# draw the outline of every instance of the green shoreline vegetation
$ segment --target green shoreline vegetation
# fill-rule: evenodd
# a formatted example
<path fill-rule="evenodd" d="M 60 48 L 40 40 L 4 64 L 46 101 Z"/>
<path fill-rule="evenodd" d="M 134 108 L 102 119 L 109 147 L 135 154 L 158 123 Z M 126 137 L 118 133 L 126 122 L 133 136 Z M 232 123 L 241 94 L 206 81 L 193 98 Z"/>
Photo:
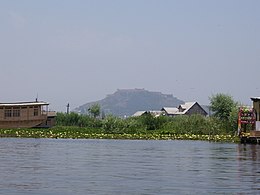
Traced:
<path fill-rule="evenodd" d="M 105 117 L 104 119 L 95 118 L 88 115 L 80 115 L 76 113 L 65 114 L 63 113 L 57 113 L 57 126 L 47 129 L 39 129 L 35 128 L 31 129 L 0 129 L 0 137 L 38 138 L 86 139 L 127 139 L 158 140 L 201 140 L 217 142 L 240 142 L 234 131 L 230 131 L 231 125 L 228 121 L 224 122 L 217 118 L 213 117 L 206 117 L 199 115 L 169 117 L 165 116 L 155 117 L 150 114 L 138 117 L 132 117 L 124 119 L 110 115 Z"/>
<path fill-rule="evenodd" d="M 104 116 L 100 117 L 100 106 L 96 104 L 89 108 L 89 115 L 83 115 L 73 112 L 68 114 L 64 113 L 57 113 L 56 122 L 56 126 L 49 129 L 0 129 L 0 137 L 42 138 L 60 138 L 83 139 L 119 139 L 170 140 L 204 140 L 218 142 L 239 142 L 240 140 L 236 134 L 237 129 L 238 109 L 238 103 L 235 102 L 231 96 L 223 94 L 215 94 L 210 99 L 211 109 L 214 114 L 215 115 L 206 117 L 201 115 L 184 115 L 171 117 L 167 116 L 163 116 L 156 117 L 149 113 L 143 115 L 138 117 L 130 117 L 125 119 L 111 115 Z"/>

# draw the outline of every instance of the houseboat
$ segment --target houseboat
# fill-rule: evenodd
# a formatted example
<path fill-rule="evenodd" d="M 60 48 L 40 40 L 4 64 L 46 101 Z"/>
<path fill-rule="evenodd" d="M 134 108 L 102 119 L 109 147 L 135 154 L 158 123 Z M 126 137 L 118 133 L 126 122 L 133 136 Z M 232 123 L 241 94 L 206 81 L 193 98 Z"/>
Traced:
<path fill-rule="evenodd" d="M 22 128 L 43 127 L 50 127 L 54 125 L 55 121 L 55 115 L 57 115 L 53 112 L 48 112 L 48 107 L 49 103 L 41 101 L 37 101 L 31 102 L 27 102 L 5 103 L 0 103 L 0 128 Z"/>

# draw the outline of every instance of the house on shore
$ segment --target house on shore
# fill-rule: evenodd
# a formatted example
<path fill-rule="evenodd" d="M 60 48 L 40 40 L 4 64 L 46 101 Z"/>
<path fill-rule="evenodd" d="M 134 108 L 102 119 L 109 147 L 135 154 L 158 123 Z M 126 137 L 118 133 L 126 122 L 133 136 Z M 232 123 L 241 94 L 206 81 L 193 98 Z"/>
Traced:
<path fill-rule="evenodd" d="M 0 128 L 22 128 L 43 127 L 50 127 L 54 125 L 55 125 L 56 112 L 50 112 L 48 111 L 48 107 L 49 103 L 41 101 L 36 101 L 34 102 L 27 102 L 5 103 L 0 103 Z"/>
<path fill-rule="evenodd" d="M 186 115 L 201 114 L 199 115 L 207 116 L 208 113 L 197 103 L 199 102 L 187 102 L 184 104 L 180 104 L 178 108 L 174 107 L 164 107 L 160 110 L 163 111 L 165 115 L 169 116 Z"/>
<path fill-rule="evenodd" d="M 182 104 L 177 107 L 164 107 L 159 111 L 138 111 L 132 116 L 141 116 L 141 115 L 149 113 L 155 116 L 158 116 L 163 115 L 172 117 L 180 115 L 188 115 L 199 114 L 205 116 L 209 115 L 208 114 L 203 108 L 202 106 L 200 106 L 198 102 L 187 102 L 184 104 Z"/>

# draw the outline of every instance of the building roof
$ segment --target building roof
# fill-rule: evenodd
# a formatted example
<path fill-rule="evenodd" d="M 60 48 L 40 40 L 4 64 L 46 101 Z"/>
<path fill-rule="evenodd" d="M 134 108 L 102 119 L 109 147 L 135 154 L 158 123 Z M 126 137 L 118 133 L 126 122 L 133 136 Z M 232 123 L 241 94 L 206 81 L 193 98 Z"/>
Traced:
<path fill-rule="evenodd" d="M 137 111 L 137 112 L 132 115 L 132 116 L 136 117 L 140 116 L 146 112 L 147 111 Z"/>
<path fill-rule="evenodd" d="M 251 97 L 251 100 L 254 101 L 260 101 L 260 97 Z"/>
<path fill-rule="evenodd" d="M 172 115 L 176 114 L 179 110 L 177 109 L 179 108 L 173 107 L 163 107 L 162 110 L 164 110 L 167 114 Z"/>
<path fill-rule="evenodd" d="M 196 103 L 205 113 L 206 116 L 208 114 L 202 106 L 201 106 L 196 102 L 186 102 L 186 103 L 179 105 L 179 107 L 164 107 L 160 110 L 162 111 L 138 111 L 132 116 L 140 116 L 144 114 L 144 113 L 148 113 L 152 114 L 157 117 L 163 114 L 170 115 L 185 115 Z"/>
<path fill-rule="evenodd" d="M 162 111 L 137 111 L 136 113 L 132 115 L 132 116 L 136 117 L 141 116 L 144 114 L 148 114 L 149 113 L 156 117 L 160 116 L 162 113 Z"/>
<path fill-rule="evenodd" d="M 176 113 L 177 114 L 184 114 L 190 110 L 197 102 L 187 102 L 184 104 L 182 104 L 178 107 L 180 107 L 185 111 Z"/>
<path fill-rule="evenodd" d="M 162 114 L 162 111 L 149 111 L 147 112 L 153 115 L 153 116 L 158 117 Z"/>
<path fill-rule="evenodd" d="M 8 107 L 13 106 L 18 106 L 16 107 L 23 106 L 38 106 L 49 105 L 49 103 L 41 101 L 36 101 L 32 102 L 21 102 L 5 103 L 0 103 L 0 106 L 5 107 L 10 106 Z"/>

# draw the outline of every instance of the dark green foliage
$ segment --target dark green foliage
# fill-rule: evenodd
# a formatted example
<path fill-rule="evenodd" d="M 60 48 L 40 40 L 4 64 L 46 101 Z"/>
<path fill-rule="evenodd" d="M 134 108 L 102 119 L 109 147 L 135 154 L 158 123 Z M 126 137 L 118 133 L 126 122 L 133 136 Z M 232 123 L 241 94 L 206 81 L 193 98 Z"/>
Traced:
<path fill-rule="evenodd" d="M 229 127 L 229 131 L 227 132 L 235 134 L 237 133 L 238 123 L 238 114 L 239 110 L 238 105 L 237 105 L 233 107 L 230 113 L 229 120 L 228 118 L 229 122 L 228 120 L 229 125 L 228 123 Z"/>
<path fill-rule="evenodd" d="M 95 118 L 98 118 L 96 117 L 100 116 L 100 109 L 101 111 L 100 105 L 96 103 L 97 104 L 93 104 L 88 110 L 91 115 Z"/>
<path fill-rule="evenodd" d="M 230 125 L 229 121 L 224 122 L 218 118 L 214 117 L 206 117 L 199 115 L 184 116 L 168 117 L 164 116 L 156 117 L 150 114 L 139 117 L 132 117 L 124 119 L 110 115 L 107 116 L 103 119 L 98 119 L 85 115 L 80 115 L 76 113 L 65 114 L 63 113 L 57 113 L 57 126 L 49 129 L 0 129 L 0 137 L 23 137 L 46 138 L 77 138 L 108 139 L 180 139 L 197 140 L 220 141 L 236 141 L 235 137 L 232 131 L 227 131 L 226 127 Z"/>
<path fill-rule="evenodd" d="M 105 132 L 114 133 L 119 133 L 123 131 L 124 129 L 124 121 L 121 120 L 123 119 L 110 115 L 108 115 L 102 122 L 102 128 Z"/>
<path fill-rule="evenodd" d="M 225 129 L 225 132 L 228 133 L 235 133 L 237 129 L 238 111 L 238 103 L 234 101 L 232 97 L 230 95 L 219 93 L 210 97 L 210 106 L 213 112 L 214 112 L 214 116 L 219 119 L 220 119 L 221 123 L 221 128 Z"/>
<path fill-rule="evenodd" d="M 192 134 L 202 135 L 205 134 L 217 134 L 224 130 L 221 129 L 220 121 L 218 119 L 209 117 L 205 117 L 201 115 L 193 115 L 189 116 L 178 116 L 171 118 L 171 120 L 165 123 L 163 129 L 167 130 L 174 133 L 183 134 L 187 134 L 185 133 Z"/>
<path fill-rule="evenodd" d="M 156 117 L 150 113 L 147 113 L 139 117 L 140 122 L 142 125 L 144 129 L 148 130 L 152 130 L 161 129 L 165 124 L 166 123 L 168 122 L 169 117 L 163 116 Z"/>
<path fill-rule="evenodd" d="M 210 98 L 210 105 L 211 109 L 214 113 L 214 116 L 221 119 L 222 120 L 228 120 L 233 109 L 237 105 L 236 103 L 230 95 L 225 95 L 227 94 L 218 93 L 220 94 L 213 95 Z"/>
<path fill-rule="evenodd" d="M 153 130 L 157 129 L 157 121 L 155 117 L 151 114 L 149 113 L 147 113 L 143 115 L 142 114 L 141 119 L 142 123 L 144 126 L 146 130 Z"/>
<path fill-rule="evenodd" d="M 107 133 L 114 133 L 118 134 L 131 133 L 137 133 L 149 131 L 158 131 L 170 133 L 183 134 L 209 135 L 226 134 L 233 134 L 236 130 L 236 113 L 234 109 L 234 114 L 230 115 L 235 117 L 228 120 L 222 120 L 216 117 L 205 117 L 201 115 L 181 116 L 171 117 L 163 116 L 155 117 L 149 113 L 139 117 L 130 117 L 125 119 L 111 115 L 106 116 L 104 119 L 99 119 L 91 117 L 87 115 L 80 115 L 76 113 L 65 114 L 61 113 L 57 113 L 57 125 L 62 126 L 75 126 L 87 128 L 97 131 Z"/>
<path fill-rule="evenodd" d="M 126 119 L 124 119 L 125 121 L 124 120 L 125 124 L 125 130 L 124 128 L 125 133 L 135 133 L 140 132 L 146 130 L 143 127 L 142 121 L 141 121 L 140 117 L 130 117 Z"/>
<path fill-rule="evenodd" d="M 56 121 L 56 125 L 61 126 L 76 126 L 83 127 L 96 128 L 100 128 L 102 125 L 101 121 L 98 119 L 91 117 L 87 115 L 82 115 L 72 112 L 68 114 L 62 113 L 57 113 Z"/>

